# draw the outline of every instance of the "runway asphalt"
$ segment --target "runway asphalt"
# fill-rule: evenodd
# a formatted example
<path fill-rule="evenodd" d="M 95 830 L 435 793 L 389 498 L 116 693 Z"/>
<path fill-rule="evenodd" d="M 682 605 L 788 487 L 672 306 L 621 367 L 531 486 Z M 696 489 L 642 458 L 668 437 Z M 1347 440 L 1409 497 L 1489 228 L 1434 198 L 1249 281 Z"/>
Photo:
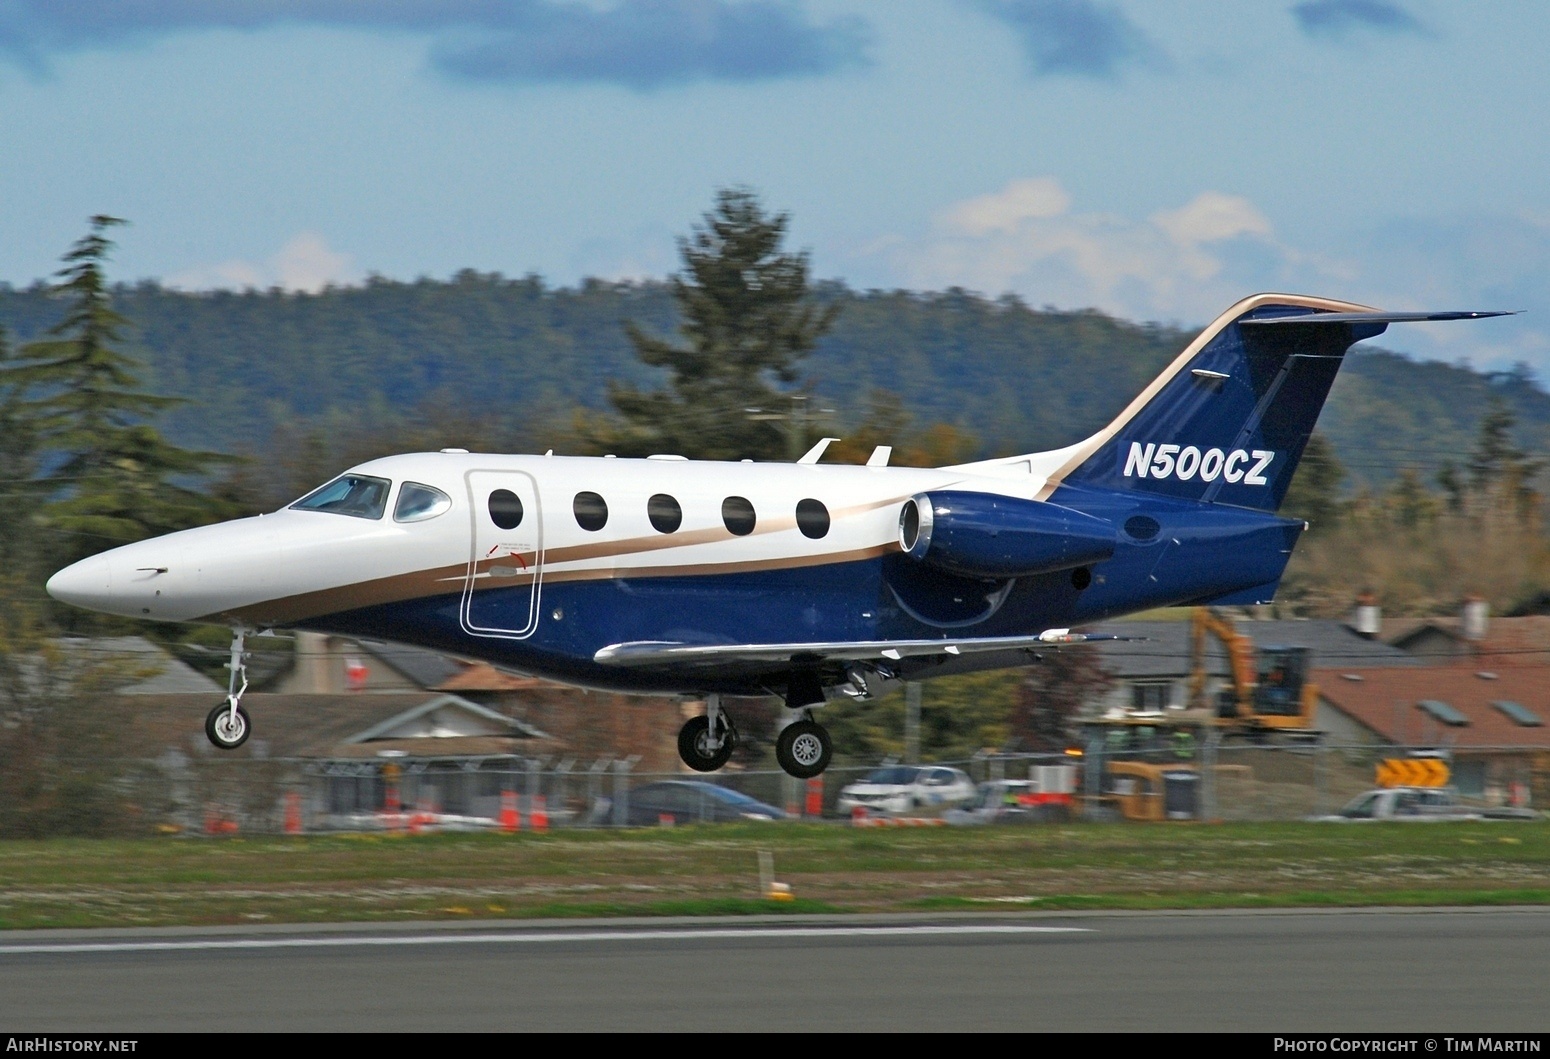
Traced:
<path fill-rule="evenodd" d="M 853 917 L 408 924 L 124 931 L 43 931 L 0 933 L 0 1032 L 110 1032 L 174 1030 L 674 1030 L 1047 1030 L 1473 1033 L 1550 1031 L 1550 908 Z"/>

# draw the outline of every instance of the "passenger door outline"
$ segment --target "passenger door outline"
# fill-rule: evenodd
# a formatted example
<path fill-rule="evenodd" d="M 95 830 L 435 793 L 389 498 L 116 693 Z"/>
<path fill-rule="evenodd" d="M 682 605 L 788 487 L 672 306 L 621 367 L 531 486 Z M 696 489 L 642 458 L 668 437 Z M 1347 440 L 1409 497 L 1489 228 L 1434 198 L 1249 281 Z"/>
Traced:
<path fill-rule="evenodd" d="M 535 477 L 525 471 L 476 469 L 465 472 L 465 487 L 470 506 L 470 551 L 459 615 L 462 629 L 471 636 L 514 639 L 528 639 L 537 628 L 540 611 L 543 562 L 543 522 L 541 501 Z M 489 496 L 498 489 L 507 489 L 516 494 L 524 507 L 524 516 L 517 526 L 507 531 L 495 525 L 489 511 Z M 493 600 L 480 600 L 496 582 L 509 580 L 513 589 L 525 582 L 528 586 L 526 614 L 520 627 L 512 627 L 510 614 L 521 616 L 520 593 L 506 591 L 500 598 L 504 606 L 496 608 Z"/>

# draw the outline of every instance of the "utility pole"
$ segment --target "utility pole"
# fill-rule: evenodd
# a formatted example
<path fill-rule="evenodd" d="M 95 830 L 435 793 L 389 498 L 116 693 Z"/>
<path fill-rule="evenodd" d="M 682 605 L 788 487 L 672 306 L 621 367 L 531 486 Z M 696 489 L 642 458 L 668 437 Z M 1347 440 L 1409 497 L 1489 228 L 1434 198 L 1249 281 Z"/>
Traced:
<path fill-rule="evenodd" d="M 811 394 L 794 392 L 787 395 L 792 403 L 788 412 L 775 412 L 755 407 L 744 408 L 745 416 L 752 421 L 770 421 L 785 422 L 789 460 L 795 464 L 808 449 L 808 400 Z M 817 410 L 820 415 L 831 415 L 836 411 L 830 407 Z"/>
<path fill-rule="evenodd" d="M 788 430 L 788 458 L 794 463 L 804 454 L 806 447 L 806 406 L 807 394 L 793 393 L 790 395 L 792 402 L 792 408 L 787 420 Z"/>
<path fill-rule="evenodd" d="M 918 681 L 906 683 L 905 692 L 905 761 L 909 764 L 918 764 L 920 759 L 920 718 L 923 689 L 922 683 Z"/>

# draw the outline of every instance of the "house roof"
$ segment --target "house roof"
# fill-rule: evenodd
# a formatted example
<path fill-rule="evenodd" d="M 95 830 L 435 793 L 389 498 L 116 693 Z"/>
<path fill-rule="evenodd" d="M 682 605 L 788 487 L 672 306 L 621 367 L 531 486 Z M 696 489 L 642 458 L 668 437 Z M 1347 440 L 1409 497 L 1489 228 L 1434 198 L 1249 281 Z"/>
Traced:
<path fill-rule="evenodd" d="M 1458 747 L 1550 747 L 1550 665 L 1522 665 L 1491 671 L 1448 665 L 1438 666 L 1316 669 L 1313 675 L 1322 699 L 1386 740 L 1401 745 L 1450 745 Z M 1520 724 L 1511 717 L 1513 711 L 1495 704 L 1513 702 L 1546 723 L 1536 726 Z M 1449 709 L 1443 710 L 1422 703 L 1441 703 Z M 1448 723 L 1460 715 L 1466 724 Z"/>
<path fill-rule="evenodd" d="M 356 638 L 353 642 L 358 643 L 362 650 L 395 669 L 423 688 L 433 689 L 464 668 L 465 664 L 452 657 L 433 650 L 386 641 Z"/>
<path fill-rule="evenodd" d="M 1419 647 L 1428 634 L 1444 636 L 1456 642 L 1461 650 L 1451 651 L 1441 657 L 1474 667 L 1486 665 L 1492 668 L 1517 665 L 1540 666 L 1550 664 L 1550 615 L 1528 615 L 1524 616 L 1491 618 L 1487 624 L 1485 637 L 1478 641 L 1467 640 L 1462 633 L 1462 618 L 1455 616 L 1383 619 L 1381 635 L 1382 640 L 1402 649 Z"/>
<path fill-rule="evenodd" d="M 546 733 L 518 719 L 512 718 L 452 694 L 442 694 L 392 716 L 348 738 L 347 743 L 363 743 L 384 739 L 464 738 L 494 736 L 499 737 L 548 738 Z"/>
<path fill-rule="evenodd" d="M 1312 666 L 1419 666 L 1419 660 L 1388 644 L 1361 636 L 1343 622 L 1331 620 L 1238 621 L 1238 631 L 1251 637 L 1257 647 L 1285 646 L 1310 648 Z M 1113 621 L 1095 626 L 1092 631 L 1134 638 L 1125 641 L 1095 641 L 1104 669 L 1117 678 L 1175 678 L 1188 675 L 1191 667 L 1191 622 L 1187 620 L 1167 621 Z M 1230 674 L 1226 652 L 1216 637 L 1207 636 L 1207 672 L 1216 677 Z"/>
<path fill-rule="evenodd" d="M 197 694 L 223 694 L 226 690 L 210 678 L 174 657 L 161 647 L 140 636 L 67 638 L 56 641 L 61 650 L 73 657 L 105 662 L 120 660 L 140 673 L 134 682 L 115 690 L 115 694 L 138 695 Z"/>
<path fill-rule="evenodd" d="M 555 752 L 557 742 L 531 726 L 452 695 L 429 693 L 418 695 L 356 693 L 324 695 L 247 694 L 242 701 L 253 722 L 254 736 L 236 751 L 218 751 L 207 742 L 203 729 L 206 716 L 221 698 L 202 695 L 123 696 L 106 705 L 119 715 L 111 720 L 121 734 L 120 745 L 125 756 L 157 757 L 170 748 L 226 758 L 302 757 L 306 758 L 375 756 L 381 749 L 406 749 L 416 756 L 458 756 L 456 745 L 466 739 L 483 740 L 477 754 L 512 753 L 523 755 Z M 436 710 L 452 708 L 482 722 L 450 736 L 413 736 L 416 719 Z"/>
<path fill-rule="evenodd" d="M 554 686 L 552 682 L 503 670 L 484 662 L 468 662 L 459 671 L 435 686 L 434 690 L 453 692 L 494 692 L 527 691 Z"/>

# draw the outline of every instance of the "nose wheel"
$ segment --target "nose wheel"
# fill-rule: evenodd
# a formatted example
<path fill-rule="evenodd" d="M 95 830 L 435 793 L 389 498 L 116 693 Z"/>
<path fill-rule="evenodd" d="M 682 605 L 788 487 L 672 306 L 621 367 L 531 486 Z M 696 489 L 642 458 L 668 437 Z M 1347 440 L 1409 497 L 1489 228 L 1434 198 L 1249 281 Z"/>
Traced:
<path fill-rule="evenodd" d="M 235 749 L 245 742 L 251 731 L 251 723 L 247 711 L 239 705 L 234 708 L 230 702 L 226 700 L 212 709 L 205 722 L 205 732 L 211 743 L 222 749 Z"/>
<path fill-rule="evenodd" d="M 207 737 L 213 745 L 224 750 L 232 750 L 242 745 L 250 735 L 252 727 L 250 719 L 240 701 L 247 688 L 245 638 L 246 630 L 239 627 L 234 632 L 228 668 L 230 672 L 228 697 L 215 707 L 206 718 L 205 729 Z"/>
<path fill-rule="evenodd" d="M 809 719 L 803 718 L 790 724 L 779 733 L 776 742 L 776 757 L 781 768 L 790 775 L 800 779 L 808 779 L 818 776 L 828 767 L 832 754 L 832 745 L 829 735 L 824 727 Z"/>

